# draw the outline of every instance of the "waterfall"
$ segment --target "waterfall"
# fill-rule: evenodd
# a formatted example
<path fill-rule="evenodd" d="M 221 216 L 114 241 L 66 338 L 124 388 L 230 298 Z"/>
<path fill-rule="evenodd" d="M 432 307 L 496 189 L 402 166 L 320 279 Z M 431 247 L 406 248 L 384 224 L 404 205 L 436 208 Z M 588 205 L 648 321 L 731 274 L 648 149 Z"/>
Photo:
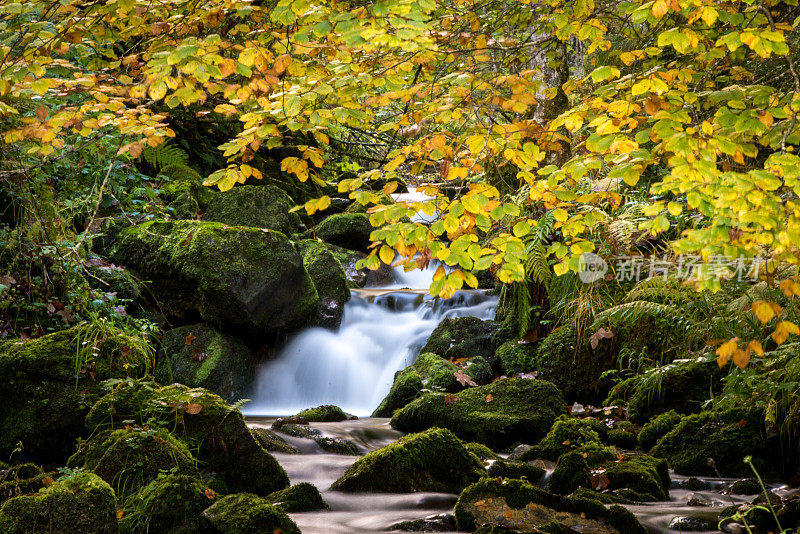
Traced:
<path fill-rule="evenodd" d="M 395 373 L 413 362 L 432 331 L 444 317 L 476 316 L 482 319 L 493 319 L 497 298 L 478 290 L 460 291 L 448 299 L 432 298 L 422 289 L 398 289 L 402 287 L 429 287 L 433 270 L 410 272 L 395 271 L 395 282 L 385 287 L 352 291 L 352 297 L 345 306 L 342 324 L 336 332 L 321 328 L 310 328 L 301 332 L 284 347 L 275 359 L 265 363 L 258 369 L 252 399 L 243 410 L 247 415 L 289 415 L 310 407 L 334 403 L 347 412 L 360 416 L 369 416 L 388 392 Z"/>

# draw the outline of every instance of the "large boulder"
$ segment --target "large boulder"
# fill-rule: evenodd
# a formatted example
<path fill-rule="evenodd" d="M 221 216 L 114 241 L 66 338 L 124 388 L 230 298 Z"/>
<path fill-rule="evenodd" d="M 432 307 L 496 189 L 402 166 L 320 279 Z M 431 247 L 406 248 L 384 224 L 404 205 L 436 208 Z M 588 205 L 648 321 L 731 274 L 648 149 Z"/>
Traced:
<path fill-rule="evenodd" d="M 34 494 L 18 496 L 8 500 L 0 508 L 0 532 L 7 534 L 27 534 L 45 532 L 52 534 L 116 534 L 118 530 L 116 499 L 114 492 L 108 484 L 95 474 L 83 472 L 63 478 Z"/>
<path fill-rule="evenodd" d="M 303 258 L 303 263 L 305 268 L 315 285 L 319 298 L 318 314 L 316 324 L 329 328 L 336 328 L 340 325 L 345 305 L 351 295 L 345 270 L 339 261 L 323 242 L 315 240 L 303 240 L 296 244 Z"/>
<path fill-rule="evenodd" d="M 219 396 L 200 388 L 193 389 L 177 384 L 161 387 L 151 382 L 133 381 L 120 384 L 94 405 L 86 418 L 86 425 L 93 430 L 118 427 L 125 421 L 133 421 L 143 426 L 147 423 L 170 425 L 177 437 L 192 445 L 192 450 L 204 472 L 217 474 L 229 491 L 245 491 L 263 495 L 288 487 L 289 481 L 285 471 L 269 453 L 261 447 L 247 427 L 241 412 L 227 404 Z"/>
<path fill-rule="evenodd" d="M 301 229 L 301 220 L 298 214 L 288 212 L 294 205 L 292 199 L 283 191 L 277 187 L 269 185 L 241 185 L 224 192 L 217 193 L 209 203 L 202 220 L 219 222 L 232 226 L 238 226 L 270 229 L 289 235 L 296 233 Z"/>
<path fill-rule="evenodd" d="M 100 380 L 130 376 L 141 376 L 152 365 L 153 351 L 141 338 L 130 336 L 106 326 L 84 324 L 30 341 L 0 341 L 0 420 L 0 457 L 7 459 L 21 442 L 21 457 L 44 463 L 61 463 L 73 453 L 76 438 L 87 435 L 83 423 L 89 406 L 101 395 Z"/>
<path fill-rule="evenodd" d="M 115 244 L 110 252 L 113 259 L 137 271 L 142 277 L 153 281 L 152 292 L 158 299 L 162 309 L 168 316 L 182 319 L 201 318 L 211 325 L 262 335 L 277 331 L 302 327 L 313 320 L 318 306 L 317 292 L 294 245 L 281 232 L 251 228 L 230 227 L 220 223 L 183 220 L 179 221 L 152 221 L 118 231 Z"/>
<path fill-rule="evenodd" d="M 294 522 L 280 509 L 270 503 L 267 499 L 246 493 L 239 493 L 224 497 L 205 510 L 200 516 L 200 532 L 207 534 L 261 534 L 265 533 L 300 534 L 299 530 Z"/>
<path fill-rule="evenodd" d="M 396 374 L 392 387 L 387 395 L 373 413 L 374 417 L 391 417 L 395 410 L 402 408 L 422 394 L 423 389 L 453 392 L 458 390 L 459 383 L 455 376 L 459 369 L 455 364 L 432 353 L 427 352 L 419 355 L 412 365 Z"/>
<path fill-rule="evenodd" d="M 304 410 L 298 413 L 295 417 L 304 419 L 309 422 L 337 422 L 349 419 L 350 417 L 342 409 L 337 406 L 331 405 L 322 405 L 317 407 Z"/>
<path fill-rule="evenodd" d="M 116 494 L 122 499 L 144 487 L 164 473 L 174 473 L 199 479 L 200 474 L 196 467 L 194 459 L 185 444 L 163 429 L 128 428 L 101 432 L 81 444 L 80 449 L 67 461 L 67 466 L 73 468 L 82 468 L 92 471 L 114 488 Z"/>
<path fill-rule="evenodd" d="M 646 530 L 631 512 L 617 505 L 607 508 L 600 502 L 592 499 L 565 497 L 545 492 L 532 484 L 521 480 L 493 478 L 485 478 L 462 491 L 455 508 L 455 516 L 459 530 L 471 532 L 484 525 L 508 526 L 516 532 L 601 532 L 625 534 L 646 534 Z"/>
<path fill-rule="evenodd" d="M 461 441 L 450 430 L 435 428 L 422 433 L 406 435 L 396 442 L 369 453 L 355 462 L 331 487 L 332 490 L 351 492 L 380 492 L 403 493 L 424 491 L 458 493 L 469 484 L 478 480 L 483 473 L 482 465 L 479 460 L 466 449 Z"/>
<path fill-rule="evenodd" d="M 517 378 L 507 378 L 498 380 L 488 385 L 468 389 L 456 394 L 436 393 L 427 393 L 394 413 L 390 424 L 395 428 L 405 432 L 417 432 L 433 427 L 448 428 L 465 441 L 476 441 L 494 448 L 500 448 L 519 442 L 534 443 L 544 437 L 557 418 L 567 412 L 559 390 L 550 382 Z"/>
<path fill-rule="evenodd" d="M 343 213 L 332 215 L 323 220 L 314 230 L 314 234 L 325 242 L 351 250 L 366 252 L 371 241 L 370 236 L 373 229 L 366 214 L 354 213 Z"/>
<path fill-rule="evenodd" d="M 425 345 L 421 350 L 421 353 L 429 352 L 437 354 L 442 357 L 452 360 L 480 356 L 490 359 L 493 353 L 491 337 L 495 327 L 493 323 L 473 317 L 463 317 L 455 318 L 447 317 L 440 322 L 429 337 Z"/>
<path fill-rule="evenodd" d="M 200 323 L 177 328 L 164 332 L 154 375 L 159 382 L 167 384 L 176 382 L 192 387 L 202 387 L 214 392 L 230 402 L 243 398 L 246 394 L 251 380 L 254 356 L 248 346 L 238 338 L 221 332 L 206 324 Z"/>
<path fill-rule="evenodd" d="M 753 465 L 761 475 L 767 477 L 774 476 L 780 472 L 781 456 L 775 452 L 779 450 L 778 443 L 768 443 L 764 422 L 764 413 L 757 409 L 732 409 L 725 411 L 708 411 L 684 417 L 676 427 L 659 440 L 650 452 L 653 456 L 667 459 L 670 465 L 678 474 L 690 476 L 713 476 L 738 477 L 752 475 L 752 469 L 743 461 L 746 456 L 752 456 Z"/>
<path fill-rule="evenodd" d="M 555 461 L 561 456 L 571 451 L 585 446 L 589 444 L 601 445 L 608 434 L 604 424 L 598 420 L 590 418 L 580 419 L 565 415 L 560 417 L 550 429 L 545 437 L 536 445 L 527 450 L 520 456 L 520 460 L 525 461 L 540 459 Z"/>
<path fill-rule="evenodd" d="M 200 514 L 216 500 L 216 494 L 195 478 L 183 475 L 171 474 L 154 480 L 126 500 L 123 515 L 119 521 L 119 529 L 121 533 L 155 532 L 169 534 L 192 534 L 198 532 Z"/>
<path fill-rule="evenodd" d="M 325 510 L 329 508 L 323 499 L 318 489 L 308 482 L 304 482 L 289 487 L 266 496 L 266 499 L 275 506 L 287 513 L 293 513 L 317 510 Z"/>
<path fill-rule="evenodd" d="M 167 204 L 172 216 L 177 219 L 194 219 L 200 216 L 217 193 L 214 189 L 203 185 L 203 177 L 197 172 L 186 165 L 172 164 L 164 167 L 159 171 L 159 175 L 167 179 L 160 186 L 160 196 Z"/>

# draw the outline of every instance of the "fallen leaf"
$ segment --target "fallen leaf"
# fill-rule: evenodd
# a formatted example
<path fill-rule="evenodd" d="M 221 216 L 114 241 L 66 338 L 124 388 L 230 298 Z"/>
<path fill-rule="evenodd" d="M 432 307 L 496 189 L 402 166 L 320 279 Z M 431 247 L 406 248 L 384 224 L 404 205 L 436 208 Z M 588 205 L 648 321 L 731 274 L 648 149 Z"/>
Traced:
<path fill-rule="evenodd" d="M 196 338 L 196 336 L 191 333 L 191 332 L 185 336 L 185 345 L 189 347 Z"/>
<path fill-rule="evenodd" d="M 459 398 L 455 395 L 450 394 L 446 394 L 444 400 L 445 400 L 445 404 L 456 404 Z"/>
<path fill-rule="evenodd" d="M 50 487 L 54 484 L 54 480 L 51 476 L 47 476 L 42 479 L 42 482 L 44 486 L 49 488 Z"/>
<path fill-rule="evenodd" d="M 453 374 L 462 386 L 466 386 L 468 385 L 474 387 L 478 385 L 474 381 L 471 376 L 467 374 L 460 371 L 455 371 Z"/>
<path fill-rule="evenodd" d="M 118 509 L 116 515 L 117 515 L 117 519 L 121 519 L 122 518 L 124 514 L 124 510 L 122 509 Z"/>
<path fill-rule="evenodd" d="M 205 496 L 209 499 L 214 499 L 216 496 L 215 492 L 211 489 L 210 488 L 205 490 Z"/>
<path fill-rule="evenodd" d="M 595 333 L 590 336 L 590 344 L 592 349 L 596 349 L 601 339 L 612 338 L 614 335 L 612 331 L 606 329 L 601 327 Z"/>
<path fill-rule="evenodd" d="M 191 415 L 195 415 L 199 413 L 202 409 L 202 405 L 195 403 L 191 403 L 186 406 L 185 412 Z"/>
<path fill-rule="evenodd" d="M 493 396 L 491 394 L 487 394 L 486 398 L 486 402 L 488 403 L 493 401 Z"/>

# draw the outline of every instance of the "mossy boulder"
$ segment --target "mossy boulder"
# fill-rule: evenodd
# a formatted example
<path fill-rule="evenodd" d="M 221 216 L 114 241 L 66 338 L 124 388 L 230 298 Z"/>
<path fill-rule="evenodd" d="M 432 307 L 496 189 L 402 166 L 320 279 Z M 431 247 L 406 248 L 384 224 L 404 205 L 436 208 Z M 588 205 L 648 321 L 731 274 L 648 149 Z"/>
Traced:
<path fill-rule="evenodd" d="M 775 476 L 780 470 L 781 457 L 774 452 L 779 449 L 777 444 L 772 444 L 767 440 L 763 412 L 756 409 L 732 409 L 723 411 L 708 411 L 684 417 L 676 427 L 659 440 L 650 452 L 653 456 L 667 459 L 670 465 L 678 474 L 690 476 L 713 476 L 717 474 L 728 477 L 738 477 L 750 475 L 753 471 L 743 461 L 746 456 L 751 456 L 754 466 L 763 477 Z"/>
<path fill-rule="evenodd" d="M 53 478 L 52 473 L 45 473 L 41 467 L 32 463 L 23 463 L 9 468 L 8 466 L 0 470 L 0 504 L 11 498 L 21 495 L 36 493 L 41 489 L 45 487 L 45 479 L 48 477 Z"/>
<path fill-rule="evenodd" d="M 608 433 L 604 424 L 598 420 L 591 418 L 581 419 L 566 415 L 562 415 L 552 426 L 545 437 L 536 445 L 527 450 L 520 456 L 520 460 L 525 461 L 540 459 L 555 461 L 562 455 L 591 443 L 599 446 Z"/>
<path fill-rule="evenodd" d="M 499 459 L 491 463 L 485 473 L 490 477 L 497 477 L 517 479 L 524 479 L 531 483 L 538 483 L 545 474 L 545 470 L 538 466 L 523 462 L 513 461 Z"/>
<path fill-rule="evenodd" d="M 366 252 L 371 241 L 370 236 L 373 229 L 366 214 L 356 213 L 343 213 L 332 215 L 323 220 L 313 231 L 316 236 L 326 242 L 350 250 Z"/>
<path fill-rule="evenodd" d="M 258 443 L 261 447 L 268 451 L 292 454 L 298 454 L 299 450 L 289 444 L 275 432 L 271 430 L 263 428 L 251 428 L 250 430 Z"/>
<path fill-rule="evenodd" d="M 630 420 L 638 424 L 644 424 L 659 414 L 672 410 L 682 414 L 698 413 L 705 402 L 722 390 L 722 373 L 715 359 L 704 358 L 696 360 L 679 360 L 667 365 L 650 370 L 643 375 L 625 380 L 612 389 L 605 404 L 627 404 Z"/>
<path fill-rule="evenodd" d="M 646 423 L 642 428 L 638 435 L 637 440 L 639 448 L 648 451 L 664 436 L 677 426 L 683 417 L 673 410 L 670 411 L 660 414 Z"/>
<path fill-rule="evenodd" d="M 317 510 L 327 510 L 329 507 L 324 501 L 318 489 L 313 485 L 307 482 L 304 482 L 270 494 L 265 498 L 278 508 L 287 513 L 293 513 Z"/>
<path fill-rule="evenodd" d="M 214 189 L 203 185 L 203 177 L 190 167 L 183 165 L 167 165 L 159 171 L 159 175 L 169 178 L 161 184 L 161 198 L 165 200 L 175 219 L 194 219 L 201 215 L 218 192 Z"/>
<path fill-rule="evenodd" d="M 190 387 L 203 387 L 217 394 L 228 401 L 234 401 L 244 397 L 249 387 L 254 359 L 252 352 L 246 344 L 238 338 L 224 333 L 207 324 L 200 323 L 179 327 L 168 331 L 163 334 L 154 376 L 161 383 L 169 384 L 177 382 Z"/>
<path fill-rule="evenodd" d="M 308 409 L 300 412 L 295 416 L 303 418 L 310 422 L 337 422 L 349 419 L 350 418 L 342 409 L 337 406 L 331 405 L 322 405 L 317 407 Z"/>
<path fill-rule="evenodd" d="M 597 500 L 556 495 L 542 490 L 528 482 L 510 479 L 485 478 L 462 491 L 455 508 L 455 516 L 459 530 L 471 532 L 485 525 L 513 525 L 514 529 L 521 532 L 541 532 L 543 527 L 548 527 L 543 531 L 552 532 L 550 528 L 559 526 L 566 531 L 630 534 L 645 534 L 646 530 L 631 512 L 620 506 L 612 506 L 608 508 Z"/>
<path fill-rule="evenodd" d="M 487 460 L 498 460 L 502 458 L 499 455 L 486 446 L 480 443 L 471 442 L 465 444 L 466 449 L 473 454 L 482 461 Z"/>
<path fill-rule="evenodd" d="M 197 479 L 186 475 L 171 474 L 167 476 L 157 478 L 134 494 L 125 501 L 124 513 L 119 522 L 120 533 L 156 532 L 166 534 L 192 534 L 198 532 L 200 514 L 215 501 L 216 495 Z"/>
<path fill-rule="evenodd" d="M 204 511 L 200 517 L 200 531 L 209 534 L 258 534 L 279 532 L 283 534 L 301 534 L 294 522 L 281 510 L 266 499 L 253 494 L 245 493 L 240 493 L 227 496 L 219 500 Z"/>
<path fill-rule="evenodd" d="M 7 534 L 27 534 L 45 532 L 53 534 L 114 534 L 118 531 L 116 498 L 113 490 L 108 484 L 95 474 L 84 472 L 75 475 L 59 479 L 49 487 L 45 488 L 34 494 L 15 497 L 6 501 L 0 508 L 0 532 Z"/>
<path fill-rule="evenodd" d="M 200 477 L 195 461 L 185 444 L 177 439 L 164 429 L 155 430 L 138 428 L 128 428 L 99 433 L 81 444 L 77 452 L 67 462 L 68 467 L 88 469 L 99 476 L 114 488 L 116 494 L 123 499 L 147 485 L 163 473 L 174 473 L 195 478 Z"/>
<path fill-rule="evenodd" d="M 273 457 L 263 449 L 248 428 L 240 411 L 230 406 L 218 396 L 201 388 L 190 388 L 177 384 L 161 387 L 151 382 L 139 381 L 130 381 L 119 384 L 93 406 L 86 419 L 88 428 L 97 429 L 119 426 L 123 421 L 130 420 L 142 425 L 149 422 L 172 426 L 176 436 L 187 444 L 194 453 L 201 470 L 218 474 L 231 491 L 246 491 L 263 495 L 288 487 L 289 483 L 286 473 Z"/>
<path fill-rule="evenodd" d="M 316 290 L 294 245 L 280 232 L 249 228 L 225 226 L 221 222 L 179 221 L 152 221 L 120 230 L 111 254 L 113 259 L 137 271 L 140 276 L 153 281 L 152 291 L 167 316 L 183 320 L 200 317 L 205 322 L 224 329 L 244 331 L 258 335 L 304 326 L 314 319 L 319 301 Z"/>
<path fill-rule="evenodd" d="M 405 435 L 396 442 L 369 453 L 355 462 L 331 487 L 332 490 L 351 492 L 367 492 L 371 491 L 397 493 L 427 491 L 457 493 L 472 482 L 476 481 L 483 473 L 482 465 L 464 446 L 462 442 L 451 432 L 445 429 L 434 428 L 421 433 Z"/>
<path fill-rule="evenodd" d="M 296 244 L 303 258 L 303 263 L 316 288 L 319 298 L 319 304 L 316 324 L 328 328 L 336 328 L 340 325 L 345 305 L 351 295 L 345 270 L 339 261 L 324 243 L 316 240 L 303 240 Z"/>
<path fill-rule="evenodd" d="M 509 341 L 498 347 L 495 353 L 495 358 L 498 362 L 501 371 L 504 375 L 511 376 L 518 373 L 526 373 L 535 370 L 536 366 L 536 360 L 537 346 L 534 344 L 525 343 L 518 341 Z"/>
<path fill-rule="evenodd" d="M 559 458 L 553 471 L 547 482 L 547 490 L 555 494 L 566 495 L 570 494 L 579 488 L 592 488 L 589 463 L 584 456 L 582 451 L 576 450 L 564 454 Z"/>
<path fill-rule="evenodd" d="M 491 336 L 495 327 L 494 323 L 473 317 L 460 317 L 456 318 L 446 317 L 437 326 L 431 334 L 420 352 L 424 353 L 429 352 L 450 360 L 480 356 L 491 358 L 493 354 Z"/>
<path fill-rule="evenodd" d="M 507 378 L 498 380 L 488 385 L 470 388 L 454 395 L 442 393 L 427 393 L 394 413 L 391 422 L 392 427 L 405 432 L 417 432 L 433 427 L 447 428 L 466 441 L 476 441 L 497 449 L 520 442 L 536 442 L 544 436 L 558 417 L 566 412 L 563 399 L 557 388 L 550 382 L 517 378 Z"/>
<path fill-rule="evenodd" d="M 227 225 L 269 229 L 288 235 L 296 233 L 301 229 L 302 222 L 298 214 L 288 212 L 294 205 L 294 201 L 283 191 L 277 187 L 270 185 L 240 185 L 226 191 L 215 194 L 209 203 L 202 220 L 219 222 Z"/>
<path fill-rule="evenodd" d="M 30 341 L 0 341 L 0 420 L 0 457 L 9 458 L 19 442 L 23 445 L 21 459 L 30 459 L 42 463 L 61 463 L 73 453 L 76 438 L 87 435 L 83 422 L 89 407 L 103 393 L 99 381 L 111 378 L 143 375 L 152 365 L 153 351 L 141 338 L 130 336 L 104 325 L 81 325 Z"/>
<path fill-rule="evenodd" d="M 607 482 L 608 488 L 613 490 L 626 488 L 636 492 L 642 501 L 664 501 L 669 500 L 669 490 L 671 483 L 667 461 L 644 455 L 640 455 L 609 463 L 603 465 L 602 475 Z"/>
<path fill-rule="evenodd" d="M 402 408 L 422 394 L 423 389 L 453 392 L 460 390 L 458 379 L 454 376 L 459 369 L 455 364 L 440 357 L 436 354 L 428 352 L 422 352 L 412 365 L 396 374 L 390 391 L 372 415 L 376 417 L 391 417 L 395 410 Z"/>
<path fill-rule="evenodd" d="M 345 273 L 348 287 L 352 289 L 364 287 L 367 283 L 368 275 L 371 271 L 365 268 L 357 268 L 357 263 L 366 256 L 366 254 L 350 250 L 327 243 L 326 244 L 327 248 L 339 262 Z"/>

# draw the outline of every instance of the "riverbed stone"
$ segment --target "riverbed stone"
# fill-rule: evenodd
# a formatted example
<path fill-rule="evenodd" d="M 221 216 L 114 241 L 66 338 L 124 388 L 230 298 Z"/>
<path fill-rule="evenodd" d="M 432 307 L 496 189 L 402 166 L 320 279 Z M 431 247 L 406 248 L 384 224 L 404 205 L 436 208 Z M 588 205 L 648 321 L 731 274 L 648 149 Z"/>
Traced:
<path fill-rule="evenodd" d="M 301 327 L 313 322 L 320 298 L 297 250 L 283 233 L 252 228 L 232 227 L 216 222 L 182 220 L 178 221 L 152 221 L 120 230 L 110 251 L 113 260 L 134 270 L 143 278 L 152 280 L 152 291 L 164 313 L 169 317 L 184 320 L 200 317 L 207 323 L 226 330 L 237 330 L 260 336 Z"/>
<path fill-rule="evenodd" d="M 298 214 L 289 211 L 295 204 L 286 192 L 272 185 L 239 185 L 226 191 L 216 193 L 209 203 L 203 216 L 203 220 L 220 222 L 232 226 L 239 226 L 270 229 L 289 235 L 296 233 L 301 229 L 302 223 Z"/>
<path fill-rule="evenodd" d="M 282 510 L 272 504 L 266 499 L 253 494 L 245 493 L 239 493 L 226 496 L 219 500 L 204 511 L 200 517 L 200 524 L 201 532 L 211 534 L 258 534 L 279 532 L 283 534 L 300 534 L 299 528 Z"/>
<path fill-rule="evenodd" d="M 591 443 L 600 446 L 607 434 L 606 426 L 600 421 L 592 418 L 579 419 L 568 415 L 563 415 L 558 418 L 542 440 L 522 454 L 519 459 L 523 461 L 529 461 L 539 459 L 544 459 L 554 461 L 558 460 L 563 454 Z"/>
<path fill-rule="evenodd" d="M 494 323 L 474 317 L 445 317 L 437 326 L 431 334 L 420 352 L 437 354 L 443 358 L 452 360 L 480 356 L 490 359 L 493 355 L 491 336 L 495 328 Z"/>
<path fill-rule="evenodd" d="M 62 464 L 74 451 L 75 439 L 89 435 L 82 424 L 90 406 L 102 393 L 100 382 L 104 379 L 142 376 L 152 364 L 153 350 L 143 341 L 111 328 L 97 328 L 87 324 L 75 327 L 28 341 L 16 340 L 0 341 L 0 420 L 0 457 L 9 459 L 19 443 L 23 443 L 21 451 L 14 455 L 15 460 L 34 460 L 40 463 Z"/>
<path fill-rule="evenodd" d="M 454 514 L 444 513 L 429 516 L 424 518 L 413 520 L 399 522 L 389 526 L 388 530 L 394 531 L 411 532 L 452 532 L 457 529 Z"/>
<path fill-rule="evenodd" d="M 341 323 L 345 305 L 351 295 L 345 270 L 340 262 L 323 242 L 316 240 L 302 240 L 296 244 L 303 258 L 304 267 L 313 281 L 319 297 L 319 302 L 316 325 L 332 329 L 338 328 Z"/>
<path fill-rule="evenodd" d="M 460 389 L 455 373 L 459 371 L 459 367 L 431 352 L 423 352 L 417 358 L 413 364 L 396 374 L 390 391 L 373 413 L 373 417 L 391 417 L 393 413 L 421 395 L 424 389 L 437 391 L 454 392 Z"/>
<path fill-rule="evenodd" d="M 374 491 L 378 492 L 401 493 L 425 491 L 457 493 L 472 482 L 477 481 L 484 472 L 480 461 L 467 450 L 459 439 L 450 430 L 434 428 L 424 432 L 404 436 L 394 443 L 371 452 L 358 460 L 331 486 L 332 490 L 351 492 Z"/>
<path fill-rule="evenodd" d="M 271 430 L 263 428 L 251 428 L 250 430 L 254 437 L 261 447 L 268 451 L 285 453 L 290 454 L 299 454 L 299 450 L 289 444 L 275 432 Z"/>
<path fill-rule="evenodd" d="M 119 529 L 122 534 L 145 532 L 172 534 L 192 534 L 199 531 L 199 515 L 217 499 L 216 494 L 201 481 L 194 477 L 176 474 L 171 474 L 156 479 L 129 497 L 125 502 L 124 512 L 119 521 Z"/>
<path fill-rule="evenodd" d="M 273 504 L 273 505 L 287 513 L 294 513 L 329 509 L 328 505 L 324 501 L 318 489 L 313 485 L 307 482 L 303 482 L 278 491 L 270 494 L 265 498 Z"/>
<path fill-rule="evenodd" d="M 295 416 L 304 418 L 309 422 L 337 422 L 349 419 L 350 418 L 340 407 L 333 405 L 322 405 L 314 408 L 310 408 L 300 412 Z"/>
<path fill-rule="evenodd" d="M 232 402 L 245 397 L 250 385 L 254 358 L 252 351 L 243 341 L 236 337 L 222 332 L 207 324 L 199 323 L 169 330 L 163 334 L 154 376 L 161 383 L 180 383 L 190 387 L 203 387 Z"/>
<path fill-rule="evenodd" d="M 25 534 L 43 532 L 54 534 L 116 534 L 118 530 L 116 497 L 111 487 L 97 475 L 89 472 L 81 472 L 58 480 L 48 487 L 41 489 L 38 493 L 10 498 L 0 508 L 0 532 L 7 534 Z"/>
<path fill-rule="evenodd" d="M 485 386 L 470 388 L 453 395 L 444 393 L 427 393 L 394 413 L 391 422 L 392 427 L 405 432 L 417 432 L 433 427 L 448 428 L 465 441 L 476 441 L 498 450 L 518 442 L 537 442 L 546 435 L 558 416 L 567 412 L 559 390 L 551 382 L 519 378 L 504 378 Z"/>
<path fill-rule="evenodd" d="M 371 242 L 370 237 L 373 228 L 369 221 L 368 215 L 359 213 L 342 213 L 332 215 L 323 220 L 313 231 L 316 236 L 326 242 L 347 249 L 366 253 Z"/>

